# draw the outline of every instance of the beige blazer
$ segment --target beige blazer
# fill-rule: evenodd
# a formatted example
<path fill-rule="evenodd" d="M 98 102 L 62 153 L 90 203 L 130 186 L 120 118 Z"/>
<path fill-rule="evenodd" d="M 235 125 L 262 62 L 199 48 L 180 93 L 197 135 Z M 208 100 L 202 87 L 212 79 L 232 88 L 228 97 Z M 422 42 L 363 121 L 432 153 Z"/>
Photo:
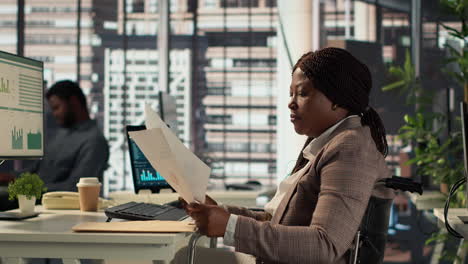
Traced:
<path fill-rule="evenodd" d="M 384 187 L 374 187 L 377 180 L 384 178 L 391 177 L 383 156 L 378 151 L 372 138 L 369 127 L 360 125 L 360 118 L 353 118 L 344 121 L 332 134 L 328 143 L 324 145 L 311 162 L 311 168 L 303 174 L 286 194 L 272 218 L 269 214 L 249 211 L 243 208 L 227 207 L 230 212 L 239 215 L 234 236 L 236 251 L 250 254 L 256 257 L 258 263 L 347 263 L 347 251 L 350 247 L 366 209 L 368 201 L 371 195 L 383 198 L 393 198 L 395 192 Z"/>

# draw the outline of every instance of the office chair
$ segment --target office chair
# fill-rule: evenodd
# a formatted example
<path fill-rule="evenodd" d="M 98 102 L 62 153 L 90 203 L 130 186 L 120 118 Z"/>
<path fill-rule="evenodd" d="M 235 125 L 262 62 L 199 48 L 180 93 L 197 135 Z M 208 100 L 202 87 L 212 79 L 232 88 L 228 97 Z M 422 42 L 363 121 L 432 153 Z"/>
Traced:
<path fill-rule="evenodd" d="M 384 199 L 371 196 L 360 226 L 355 236 L 352 247 L 349 251 L 349 264 L 369 264 L 367 263 L 377 264 L 383 262 L 384 254 L 387 238 L 391 205 L 394 199 Z M 416 192 L 422 195 L 423 191 L 420 183 L 417 183 L 410 179 L 395 176 L 379 180 L 375 185 L 383 185 L 388 188 L 404 191 Z M 197 232 L 192 235 L 189 244 L 188 264 L 194 264 L 195 247 L 198 240 L 202 235 Z M 216 238 L 212 238 L 210 242 L 210 248 L 216 248 Z"/>
<path fill-rule="evenodd" d="M 357 232 L 353 242 L 353 246 L 350 251 L 349 264 L 366 263 L 382 263 L 384 255 L 384 253 L 387 237 L 389 222 L 390 210 L 393 200 L 391 199 L 383 199 L 372 196 L 369 201 L 368 206 L 361 222 L 360 228 Z"/>

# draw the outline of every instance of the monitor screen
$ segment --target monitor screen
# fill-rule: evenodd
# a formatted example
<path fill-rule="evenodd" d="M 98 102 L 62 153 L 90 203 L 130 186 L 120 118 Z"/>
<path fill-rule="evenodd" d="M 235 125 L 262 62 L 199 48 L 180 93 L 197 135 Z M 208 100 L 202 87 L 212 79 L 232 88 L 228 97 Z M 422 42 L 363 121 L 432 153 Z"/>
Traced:
<path fill-rule="evenodd" d="M 143 189 L 147 189 L 153 192 L 159 192 L 159 189 L 166 188 L 170 188 L 170 186 L 167 182 L 152 166 L 143 153 L 134 141 L 128 135 L 128 131 L 136 131 L 146 129 L 145 126 L 127 126 L 127 136 L 128 144 L 130 155 L 130 161 L 132 169 L 132 175 L 134 184 L 135 192 Z"/>
<path fill-rule="evenodd" d="M 0 119 L 3 123 L 0 127 L 0 159 L 41 158 L 44 153 L 44 113 L 43 64 L 42 62 L 0 51 Z"/>

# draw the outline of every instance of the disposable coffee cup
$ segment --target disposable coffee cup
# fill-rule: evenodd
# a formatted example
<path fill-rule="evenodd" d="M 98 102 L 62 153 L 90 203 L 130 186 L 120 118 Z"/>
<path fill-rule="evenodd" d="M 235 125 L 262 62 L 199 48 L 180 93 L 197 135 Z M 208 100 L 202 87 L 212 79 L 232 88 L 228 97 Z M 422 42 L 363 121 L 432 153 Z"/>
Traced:
<path fill-rule="evenodd" d="M 98 203 L 101 184 L 97 178 L 93 177 L 82 177 L 76 185 L 78 189 L 79 195 L 80 211 L 97 211 L 98 207 Z"/>

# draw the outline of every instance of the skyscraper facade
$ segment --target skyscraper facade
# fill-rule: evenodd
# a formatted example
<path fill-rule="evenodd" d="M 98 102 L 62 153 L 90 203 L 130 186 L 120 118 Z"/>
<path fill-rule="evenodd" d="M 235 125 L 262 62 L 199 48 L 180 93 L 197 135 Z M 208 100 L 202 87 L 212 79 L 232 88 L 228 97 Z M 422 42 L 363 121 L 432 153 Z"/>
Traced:
<path fill-rule="evenodd" d="M 53 2 L 46 0 L 35 0 L 33 1 L 25 1 L 24 12 L 24 56 L 44 61 L 44 79 L 49 87 L 55 82 L 63 79 L 80 80 L 80 84 L 88 98 L 92 116 L 98 119 L 102 126 L 102 100 L 103 72 L 102 68 L 104 64 L 103 56 L 104 52 L 101 36 L 107 34 L 113 31 L 105 28 L 106 21 L 116 21 L 116 1 L 112 0 L 95 1 L 91 0 L 81 0 L 80 32 L 79 45 L 77 45 L 78 39 L 78 18 L 77 14 L 78 8 L 77 1 L 63 1 Z M 18 0 L 6 0 L 0 2 L 0 49 L 12 53 L 17 53 L 17 22 Z"/>

